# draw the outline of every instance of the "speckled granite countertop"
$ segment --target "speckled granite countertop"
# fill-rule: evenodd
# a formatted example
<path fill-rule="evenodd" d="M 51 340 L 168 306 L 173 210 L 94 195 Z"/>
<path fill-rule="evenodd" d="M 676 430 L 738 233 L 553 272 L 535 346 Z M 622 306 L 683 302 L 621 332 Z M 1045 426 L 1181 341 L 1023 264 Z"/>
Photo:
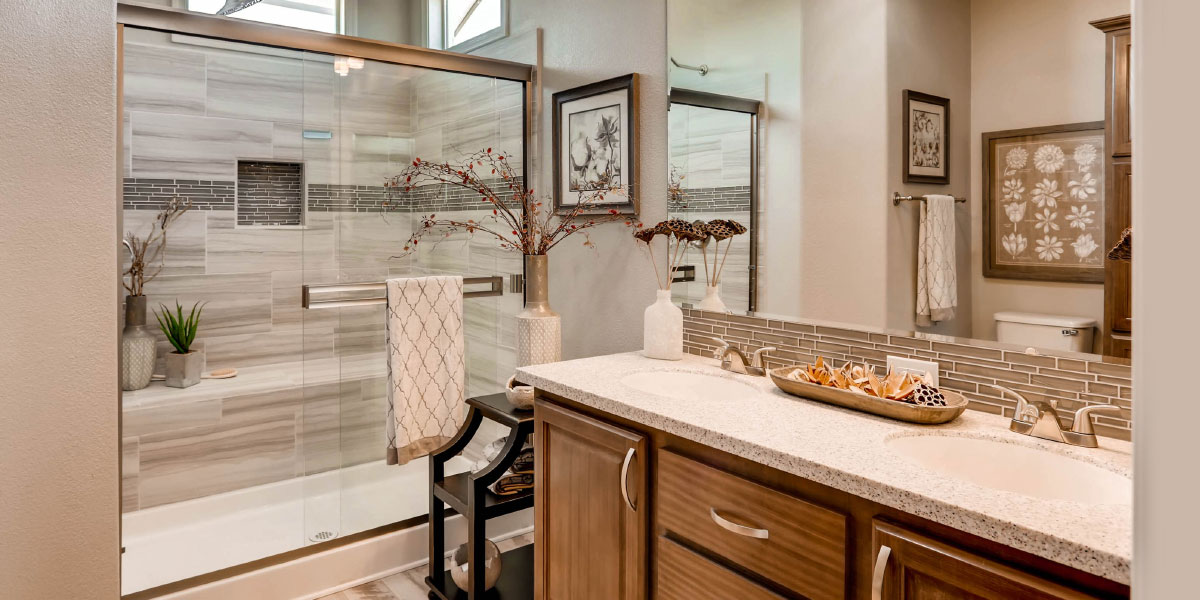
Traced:
<path fill-rule="evenodd" d="M 1129 584 L 1132 549 L 1132 511 L 1129 505 L 1085 505 L 1067 501 L 1042 499 L 983 487 L 929 470 L 887 449 L 884 441 L 895 436 L 930 434 L 966 435 L 1043 448 L 1089 462 L 1127 476 L 1132 475 L 1131 443 L 1101 438 L 1101 449 L 1083 449 L 1010 433 L 1007 418 L 969 410 L 953 423 L 939 426 L 912 425 L 793 397 L 777 389 L 768 379 L 721 372 L 715 360 L 690 356 L 676 362 L 648 359 L 637 353 L 627 353 L 518 368 L 518 380 L 593 408 L 724 451 L 1117 582 Z M 640 391 L 621 382 L 624 375 L 647 370 L 691 371 L 725 376 L 753 386 L 759 393 L 735 400 L 694 399 L 683 401 Z"/>

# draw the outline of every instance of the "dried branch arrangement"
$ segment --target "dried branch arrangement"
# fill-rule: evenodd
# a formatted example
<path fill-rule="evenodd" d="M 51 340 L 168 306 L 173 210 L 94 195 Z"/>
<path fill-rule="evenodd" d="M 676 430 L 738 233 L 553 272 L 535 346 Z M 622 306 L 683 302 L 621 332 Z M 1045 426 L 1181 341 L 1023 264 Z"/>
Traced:
<path fill-rule="evenodd" d="M 681 219 L 670 219 L 648 228 L 637 226 L 632 236 L 645 245 L 655 270 L 656 278 L 660 290 L 669 291 L 676 271 L 685 254 L 684 250 L 689 242 L 699 242 L 707 238 L 708 234 L 692 223 Z M 667 241 L 666 272 L 665 280 L 658 268 L 653 251 L 653 238 L 659 235 L 663 235 Z"/>
<path fill-rule="evenodd" d="M 737 221 L 721 219 L 717 219 L 704 223 L 697 220 L 694 225 L 708 235 L 704 239 L 696 244 L 701 253 L 705 270 L 707 285 L 711 287 L 718 285 L 730 249 L 733 243 L 732 238 L 746 232 L 747 228 Z M 707 246 L 711 244 L 713 248 L 712 269 L 710 273 L 707 252 Z M 720 252 L 720 243 L 727 240 L 723 253 Z"/>
<path fill-rule="evenodd" d="M 127 231 L 122 243 L 130 253 L 130 264 L 124 274 L 127 278 L 121 281 L 130 296 L 144 296 L 145 285 L 153 280 L 162 270 L 164 263 L 164 252 L 167 242 L 167 230 L 179 217 L 191 208 L 191 200 L 182 200 L 177 197 L 169 201 L 167 206 L 159 212 L 150 227 L 150 231 L 144 236 L 139 236 Z"/>
<path fill-rule="evenodd" d="M 686 247 L 690 244 L 699 249 L 703 258 L 706 277 L 709 286 L 714 286 L 718 284 L 734 236 L 747 232 L 747 228 L 735 221 L 720 219 L 710 221 L 706 223 L 698 220 L 690 223 L 681 219 L 670 219 L 649 228 L 643 228 L 638 224 L 633 235 L 636 239 L 644 243 L 654 267 L 660 290 L 670 290 L 674 275 L 684 256 Z M 654 257 L 652 239 L 660 234 L 667 238 L 666 276 L 665 283 Z M 707 252 L 710 241 L 713 248 L 712 267 L 710 271 Z M 720 242 L 728 240 L 723 255 L 720 250 Z"/>
<path fill-rule="evenodd" d="M 606 193 L 620 193 L 620 190 L 598 189 L 583 196 L 578 204 L 565 213 L 557 214 L 536 197 L 534 191 L 524 187 L 503 153 L 495 153 L 489 148 L 470 155 L 460 163 L 437 163 L 416 159 L 401 173 L 385 181 L 389 205 L 398 205 L 406 194 L 422 185 L 445 184 L 469 190 L 479 195 L 480 202 L 490 208 L 492 214 L 481 220 L 438 219 L 434 214 L 421 216 L 421 224 L 405 243 L 403 257 L 416 251 L 417 246 L 427 235 L 436 234 L 441 240 L 461 231 L 470 234 L 483 233 L 496 238 L 500 248 L 530 255 L 544 255 L 561 242 L 572 235 L 579 234 L 584 237 L 584 246 L 594 248 L 588 230 L 605 222 L 625 221 L 628 226 L 632 221 L 613 210 L 604 211 L 602 204 Z"/>

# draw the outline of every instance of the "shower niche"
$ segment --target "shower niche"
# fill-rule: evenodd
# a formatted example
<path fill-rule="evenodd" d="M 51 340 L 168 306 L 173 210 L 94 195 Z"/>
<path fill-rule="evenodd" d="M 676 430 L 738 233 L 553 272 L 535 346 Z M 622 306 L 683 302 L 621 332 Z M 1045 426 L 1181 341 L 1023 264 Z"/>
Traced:
<path fill-rule="evenodd" d="M 307 208 L 303 163 L 265 160 L 237 160 L 235 206 L 236 222 L 239 227 L 298 227 L 304 225 Z"/>

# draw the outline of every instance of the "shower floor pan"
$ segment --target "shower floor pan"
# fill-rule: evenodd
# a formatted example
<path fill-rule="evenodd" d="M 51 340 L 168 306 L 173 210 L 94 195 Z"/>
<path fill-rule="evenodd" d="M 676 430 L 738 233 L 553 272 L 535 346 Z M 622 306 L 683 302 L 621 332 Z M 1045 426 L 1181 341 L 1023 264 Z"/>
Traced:
<path fill-rule="evenodd" d="M 127 513 L 123 517 L 122 593 L 127 594 L 286 552 L 315 543 L 427 514 L 427 460 L 422 458 L 401 466 L 389 466 L 380 461 Z M 448 473 L 464 472 L 471 463 L 460 455 L 448 464 Z"/>

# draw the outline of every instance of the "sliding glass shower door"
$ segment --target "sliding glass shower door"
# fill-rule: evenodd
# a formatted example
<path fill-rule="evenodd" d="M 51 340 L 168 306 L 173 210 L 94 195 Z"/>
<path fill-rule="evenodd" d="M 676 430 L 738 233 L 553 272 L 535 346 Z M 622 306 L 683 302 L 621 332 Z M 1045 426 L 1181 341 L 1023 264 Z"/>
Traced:
<path fill-rule="evenodd" d="M 455 237 L 403 257 L 403 244 L 422 214 L 481 219 L 488 214 L 473 196 L 449 187 L 423 190 L 418 201 L 390 202 L 382 183 L 416 159 L 453 161 L 484 148 L 502 149 L 522 164 L 524 83 L 348 57 L 126 26 L 123 51 L 125 173 L 123 207 L 125 230 L 141 235 L 175 197 L 191 206 L 171 227 L 158 278 L 146 285 L 149 306 L 206 303 L 196 344 L 205 350 L 208 371 L 235 370 L 233 378 L 207 378 L 191 388 L 167 388 L 161 380 L 123 395 L 123 592 L 134 593 L 380 527 L 411 524 L 427 513 L 425 461 L 399 466 L 384 465 L 386 377 L 383 304 L 305 309 L 304 286 L 382 282 L 391 277 L 442 274 L 503 277 L 521 272 L 520 256 L 507 254 L 485 238 Z M 468 394 L 499 392 L 515 365 L 514 315 L 522 305 L 521 293 L 465 300 Z M 452 465 L 459 471 L 472 468 L 482 452 L 477 443 Z M 159 363 L 167 346 L 159 339 Z"/>

